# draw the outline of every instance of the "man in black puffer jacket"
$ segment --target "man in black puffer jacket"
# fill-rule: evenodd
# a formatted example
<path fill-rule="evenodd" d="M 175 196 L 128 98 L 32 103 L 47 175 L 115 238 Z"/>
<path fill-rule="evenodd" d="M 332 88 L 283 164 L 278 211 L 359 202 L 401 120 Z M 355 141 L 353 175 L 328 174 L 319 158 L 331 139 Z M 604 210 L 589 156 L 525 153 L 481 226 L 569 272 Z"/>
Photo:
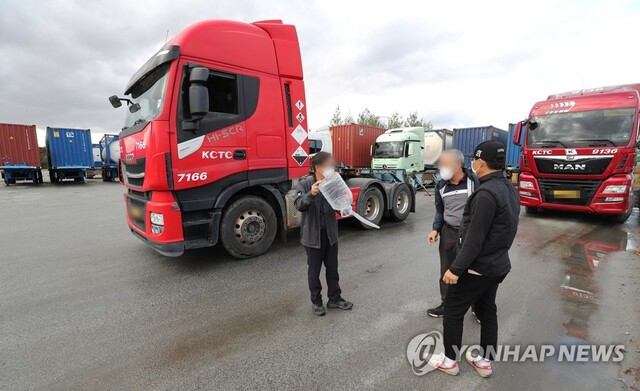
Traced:
<path fill-rule="evenodd" d="M 458 371 L 456 352 L 461 348 L 464 316 L 470 306 L 475 304 L 476 315 L 481 322 L 481 355 L 473 357 L 467 352 L 466 359 L 482 377 L 491 376 L 491 361 L 496 351 L 498 326 L 495 300 L 498 287 L 511 269 L 508 251 L 514 240 L 518 225 L 520 208 L 518 195 L 514 187 L 504 175 L 505 148 L 503 144 L 497 141 L 486 141 L 476 147 L 471 167 L 478 177 L 481 184 L 470 197 L 465 207 L 460 232 L 461 248 L 451 266 L 444 276 L 443 281 L 449 285 L 444 305 L 445 309 L 443 324 L 445 353 L 441 361 L 434 366 L 450 374 L 456 375 Z"/>

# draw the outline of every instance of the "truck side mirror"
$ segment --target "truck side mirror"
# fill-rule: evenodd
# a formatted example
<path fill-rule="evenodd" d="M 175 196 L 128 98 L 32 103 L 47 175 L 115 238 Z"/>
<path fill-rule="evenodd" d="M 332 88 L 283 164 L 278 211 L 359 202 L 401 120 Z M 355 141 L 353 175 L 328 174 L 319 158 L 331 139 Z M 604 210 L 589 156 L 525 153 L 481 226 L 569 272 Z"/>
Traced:
<path fill-rule="evenodd" d="M 516 124 L 513 136 L 513 143 L 516 145 L 521 145 L 521 135 L 523 126 L 523 122 L 521 121 Z"/>
<path fill-rule="evenodd" d="M 119 108 L 122 104 L 120 99 L 115 95 L 109 97 L 109 101 L 111 104 L 113 108 Z"/>
<path fill-rule="evenodd" d="M 191 70 L 189 77 L 189 109 L 191 117 L 193 121 L 198 121 L 209 112 L 209 92 L 206 84 L 209 77 L 209 69 L 202 67 L 196 67 Z"/>

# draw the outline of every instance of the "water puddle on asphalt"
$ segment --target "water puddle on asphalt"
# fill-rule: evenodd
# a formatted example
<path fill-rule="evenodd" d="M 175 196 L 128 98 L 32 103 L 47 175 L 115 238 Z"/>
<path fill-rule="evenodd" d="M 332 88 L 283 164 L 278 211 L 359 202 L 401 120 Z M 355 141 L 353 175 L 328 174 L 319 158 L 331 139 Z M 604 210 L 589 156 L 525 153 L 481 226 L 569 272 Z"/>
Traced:
<path fill-rule="evenodd" d="M 599 226 L 591 231 L 579 237 L 571 247 L 569 256 L 563 258 L 565 276 L 561 288 L 564 311 L 566 318 L 563 325 L 567 338 L 573 342 L 590 341 L 588 322 L 598 308 L 598 301 L 600 289 L 597 282 L 596 275 L 602 262 L 606 262 L 607 258 L 614 252 L 627 250 L 628 236 L 627 232 L 617 227 L 605 226 Z"/>

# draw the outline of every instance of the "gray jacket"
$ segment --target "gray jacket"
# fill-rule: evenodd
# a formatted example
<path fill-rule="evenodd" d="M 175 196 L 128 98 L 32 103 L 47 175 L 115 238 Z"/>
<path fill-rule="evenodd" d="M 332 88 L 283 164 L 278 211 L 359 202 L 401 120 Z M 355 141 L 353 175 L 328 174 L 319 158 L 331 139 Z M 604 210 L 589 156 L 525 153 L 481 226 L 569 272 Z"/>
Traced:
<path fill-rule="evenodd" d="M 316 181 L 314 175 L 310 175 L 299 181 L 296 190 L 296 197 L 294 201 L 294 205 L 298 211 L 302 212 L 301 231 L 301 242 L 303 246 L 319 249 L 321 246 L 321 219 L 324 219 L 327 234 L 329 241 L 332 246 L 336 244 L 338 240 L 338 225 L 335 211 L 320 192 L 315 197 L 311 195 L 311 190 L 312 186 Z"/>

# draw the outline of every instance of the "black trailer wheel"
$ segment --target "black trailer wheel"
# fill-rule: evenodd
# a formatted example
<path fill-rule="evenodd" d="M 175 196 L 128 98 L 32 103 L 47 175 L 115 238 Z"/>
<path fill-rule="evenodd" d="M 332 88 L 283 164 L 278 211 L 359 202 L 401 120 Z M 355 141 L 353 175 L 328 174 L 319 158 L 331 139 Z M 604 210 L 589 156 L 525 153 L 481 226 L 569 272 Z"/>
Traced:
<path fill-rule="evenodd" d="M 404 221 L 408 216 L 410 212 L 412 205 L 412 198 L 411 191 L 407 184 L 402 184 L 397 187 L 394 192 L 393 197 L 391 201 L 391 208 L 389 212 L 389 218 L 393 221 L 399 222 L 400 221 Z"/>
<path fill-rule="evenodd" d="M 245 196 L 233 202 L 225 211 L 223 215 L 220 231 L 221 240 L 224 248 L 232 257 L 243 259 L 257 256 L 266 252 L 274 240 L 278 229 L 277 224 L 277 220 L 275 212 L 270 204 L 262 198 L 255 196 Z"/>
<path fill-rule="evenodd" d="M 58 177 L 57 176 L 55 171 L 51 171 L 49 172 L 50 182 L 53 183 L 58 183 L 59 181 Z"/>
<path fill-rule="evenodd" d="M 378 225 L 383 216 L 384 210 L 384 199 L 381 191 L 375 187 L 369 187 L 360 198 L 363 202 L 358 202 L 357 209 L 357 213 L 376 225 Z M 359 222 L 360 226 L 364 229 L 373 229 L 369 226 Z"/>
<path fill-rule="evenodd" d="M 107 169 L 103 170 L 102 180 L 103 182 L 107 182 L 112 180 L 111 177 L 111 170 L 105 170 Z"/>

